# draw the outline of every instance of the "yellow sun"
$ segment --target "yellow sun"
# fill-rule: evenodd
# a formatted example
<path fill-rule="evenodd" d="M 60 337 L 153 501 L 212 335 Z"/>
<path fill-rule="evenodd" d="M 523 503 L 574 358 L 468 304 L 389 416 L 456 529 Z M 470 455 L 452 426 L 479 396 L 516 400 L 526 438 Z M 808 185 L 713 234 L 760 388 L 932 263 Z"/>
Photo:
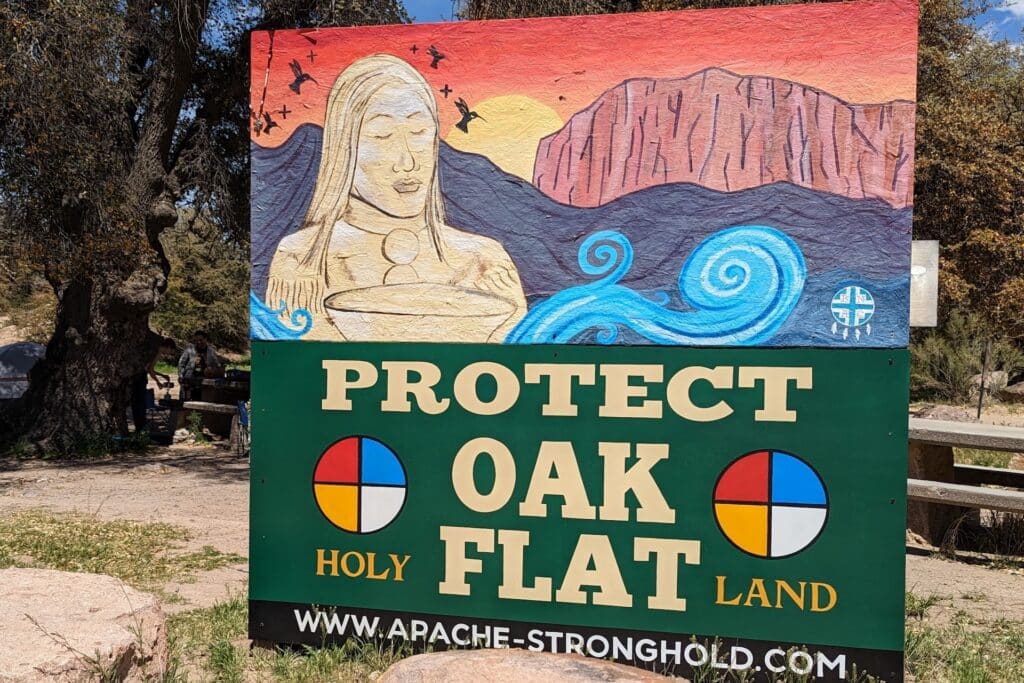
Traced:
<path fill-rule="evenodd" d="M 537 146 L 540 139 L 560 129 L 564 123 L 555 111 L 538 101 L 529 97 L 520 95 L 496 96 L 472 105 L 472 109 L 482 118 L 470 121 L 468 134 L 452 126 L 445 138 L 447 143 L 458 150 L 484 155 L 504 171 L 532 181 L 533 171 Z"/>

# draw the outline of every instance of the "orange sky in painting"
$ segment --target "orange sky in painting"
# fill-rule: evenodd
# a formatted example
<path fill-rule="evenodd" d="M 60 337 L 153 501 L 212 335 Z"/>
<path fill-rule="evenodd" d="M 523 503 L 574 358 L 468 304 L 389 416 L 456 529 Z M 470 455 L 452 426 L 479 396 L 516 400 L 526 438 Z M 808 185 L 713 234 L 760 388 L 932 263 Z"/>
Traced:
<path fill-rule="evenodd" d="M 252 35 L 252 108 L 258 111 L 266 82 L 265 107 L 281 127 L 255 138 L 262 147 L 279 145 L 302 122 L 322 124 L 327 94 L 337 75 L 358 57 L 381 52 L 401 57 L 418 69 L 435 89 L 441 114 L 441 135 L 446 136 L 459 116 L 453 101 L 462 96 L 470 105 L 494 96 L 516 94 L 532 97 L 556 111 L 563 121 L 593 102 L 601 93 L 630 77 L 681 77 L 714 65 L 745 75 L 772 75 L 819 88 L 853 103 L 875 103 L 915 97 L 916 53 L 916 2 L 912 0 L 862 1 L 858 2 L 488 22 L 462 22 L 274 32 L 273 56 L 268 75 L 267 60 L 271 34 L 261 31 Z M 293 77 L 288 63 L 295 58 L 319 83 L 304 83 L 298 96 L 287 87 Z M 432 43 L 447 57 L 433 70 L 426 50 Z M 447 101 L 439 91 L 446 83 L 453 91 Z M 278 112 L 284 104 L 289 109 L 286 119 Z"/>

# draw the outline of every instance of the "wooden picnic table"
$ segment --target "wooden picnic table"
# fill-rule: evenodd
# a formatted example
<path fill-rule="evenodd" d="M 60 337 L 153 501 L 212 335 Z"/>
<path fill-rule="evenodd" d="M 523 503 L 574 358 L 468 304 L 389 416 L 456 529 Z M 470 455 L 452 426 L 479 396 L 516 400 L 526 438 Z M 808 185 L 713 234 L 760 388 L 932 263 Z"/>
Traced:
<path fill-rule="evenodd" d="M 239 401 L 248 401 L 250 394 L 250 381 L 241 379 L 213 378 L 203 378 L 197 382 L 200 388 L 200 399 L 196 401 L 184 401 L 184 414 L 193 411 L 201 413 L 203 417 L 202 426 L 219 435 L 230 436 L 237 427 L 237 406 Z"/>
<path fill-rule="evenodd" d="M 908 527 L 935 545 L 941 545 L 950 528 L 959 518 L 973 509 L 984 509 L 1024 514 L 1024 491 L 990 488 L 994 486 L 1024 489 L 1024 472 L 1005 469 L 955 464 L 954 448 L 970 448 L 1008 452 L 1024 452 L 1024 429 L 1004 426 L 913 418 L 909 419 L 908 478 Z"/>
<path fill-rule="evenodd" d="M 212 387 L 245 392 L 247 395 L 250 390 L 250 382 L 247 380 L 232 380 L 224 378 L 203 378 L 200 383 L 202 387 Z"/>
<path fill-rule="evenodd" d="M 1010 452 L 1024 452 L 1024 429 L 1007 426 L 927 419 L 911 417 L 909 421 L 910 440 L 918 443 L 951 447 L 972 448 Z"/>
<path fill-rule="evenodd" d="M 231 380 L 224 378 L 204 378 L 199 381 L 200 391 L 200 400 L 212 403 L 219 403 L 237 405 L 238 400 L 248 400 L 250 393 L 250 382 L 243 380 Z"/>

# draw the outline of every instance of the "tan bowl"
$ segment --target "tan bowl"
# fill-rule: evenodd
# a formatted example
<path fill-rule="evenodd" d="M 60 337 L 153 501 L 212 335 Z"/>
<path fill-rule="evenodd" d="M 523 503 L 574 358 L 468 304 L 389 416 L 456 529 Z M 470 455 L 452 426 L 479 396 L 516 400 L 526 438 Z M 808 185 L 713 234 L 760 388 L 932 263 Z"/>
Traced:
<path fill-rule="evenodd" d="M 336 293 L 326 299 L 325 306 L 334 324 L 348 341 L 365 341 L 486 342 L 491 335 L 516 309 L 511 301 L 486 292 L 433 283 L 414 283 L 376 286 Z"/>

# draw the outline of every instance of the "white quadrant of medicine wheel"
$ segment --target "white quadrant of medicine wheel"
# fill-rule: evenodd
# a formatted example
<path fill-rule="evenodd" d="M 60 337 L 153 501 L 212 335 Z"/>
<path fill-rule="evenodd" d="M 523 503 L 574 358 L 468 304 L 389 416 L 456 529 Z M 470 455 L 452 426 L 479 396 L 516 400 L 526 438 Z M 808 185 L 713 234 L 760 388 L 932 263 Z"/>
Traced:
<path fill-rule="evenodd" d="M 827 509 L 823 507 L 796 507 L 773 505 L 771 509 L 771 547 L 769 552 L 771 557 L 781 557 L 791 555 L 804 549 L 816 538 L 826 521 Z"/>
<path fill-rule="evenodd" d="M 399 513 L 405 501 L 406 487 L 362 485 L 360 491 L 360 533 L 370 533 L 378 530 L 388 525 Z"/>

